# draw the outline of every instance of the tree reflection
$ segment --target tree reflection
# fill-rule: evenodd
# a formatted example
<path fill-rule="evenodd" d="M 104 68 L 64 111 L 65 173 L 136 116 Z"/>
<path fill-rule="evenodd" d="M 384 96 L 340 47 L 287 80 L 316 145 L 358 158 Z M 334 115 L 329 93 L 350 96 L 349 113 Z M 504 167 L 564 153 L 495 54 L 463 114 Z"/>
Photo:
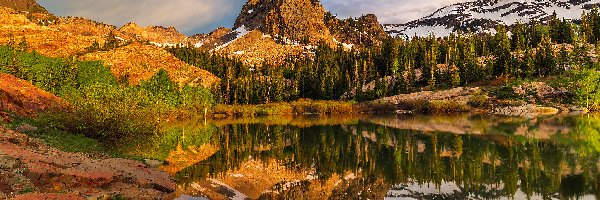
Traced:
<path fill-rule="evenodd" d="M 263 124 L 226 125 L 215 128 L 212 134 L 211 143 L 219 147 L 219 151 L 207 159 L 185 169 L 176 174 L 176 178 L 183 184 L 217 176 L 240 167 L 242 163 L 250 158 L 263 161 L 276 160 L 292 170 L 315 170 L 320 180 L 326 180 L 334 175 L 352 172 L 366 178 L 382 180 L 393 188 L 397 185 L 415 183 L 422 185 L 433 184 L 438 188 L 445 182 L 452 182 L 460 187 L 461 193 L 483 198 L 513 197 L 519 190 L 529 197 L 539 195 L 545 198 L 578 198 L 584 195 L 594 195 L 599 198 L 599 185 L 600 119 L 587 117 L 574 119 L 568 122 L 575 125 L 576 129 L 567 135 L 554 136 L 549 140 L 524 138 L 513 134 L 461 135 L 446 133 L 424 133 L 419 131 L 394 129 L 362 121 L 352 125 L 336 125 L 300 127 L 282 125 L 270 126 Z M 531 123 L 533 128 L 538 125 Z"/>

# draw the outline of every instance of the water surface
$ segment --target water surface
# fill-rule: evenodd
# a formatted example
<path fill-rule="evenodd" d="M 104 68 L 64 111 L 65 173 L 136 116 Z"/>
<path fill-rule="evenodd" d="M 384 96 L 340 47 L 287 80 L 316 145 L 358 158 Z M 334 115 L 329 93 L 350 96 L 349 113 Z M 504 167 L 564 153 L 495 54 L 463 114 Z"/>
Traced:
<path fill-rule="evenodd" d="M 170 125 L 166 134 L 137 144 L 130 153 L 168 160 L 169 164 L 161 168 L 173 175 L 179 184 L 178 192 L 182 199 L 205 197 L 212 199 L 454 199 L 600 199 L 600 118 L 591 116 L 524 118 L 508 118 L 484 116 L 453 116 L 441 117 L 406 115 L 372 116 L 303 116 L 299 117 L 283 116 L 190 122 Z"/>

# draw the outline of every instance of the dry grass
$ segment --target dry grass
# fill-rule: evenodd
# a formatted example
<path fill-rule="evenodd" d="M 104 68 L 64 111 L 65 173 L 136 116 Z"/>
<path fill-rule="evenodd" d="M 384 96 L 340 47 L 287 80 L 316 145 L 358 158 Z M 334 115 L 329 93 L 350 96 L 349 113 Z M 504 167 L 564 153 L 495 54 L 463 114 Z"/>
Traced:
<path fill-rule="evenodd" d="M 297 101 L 291 102 L 274 103 L 257 105 L 218 105 L 214 107 L 211 113 L 215 116 L 251 116 L 274 115 L 285 115 L 308 114 L 339 114 L 358 113 L 359 111 L 354 103 L 337 101 L 320 101 L 306 100 L 302 99 Z"/>

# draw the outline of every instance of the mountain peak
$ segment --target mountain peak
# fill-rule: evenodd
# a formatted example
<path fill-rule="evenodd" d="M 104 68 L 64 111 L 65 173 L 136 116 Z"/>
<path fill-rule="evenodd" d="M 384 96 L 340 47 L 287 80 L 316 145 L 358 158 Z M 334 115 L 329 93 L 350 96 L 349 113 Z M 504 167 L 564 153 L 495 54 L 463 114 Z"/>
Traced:
<path fill-rule="evenodd" d="M 437 36 L 446 36 L 453 32 L 460 31 L 464 32 L 471 31 L 484 31 L 491 30 L 500 25 L 511 25 L 518 21 L 522 23 L 526 23 L 533 20 L 544 22 L 555 12 L 558 18 L 573 19 L 579 19 L 585 10 L 590 10 L 599 4 L 598 0 L 479 0 L 475 1 L 455 4 L 444 7 L 429 15 L 420 19 L 404 24 L 388 24 L 384 25 L 387 33 L 396 36 L 412 37 L 413 36 L 426 36 L 433 33 Z"/>
<path fill-rule="evenodd" d="M 234 29 L 242 27 L 248 30 L 258 29 L 265 33 L 307 43 L 314 44 L 322 40 L 331 40 L 330 34 L 323 20 L 326 12 L 323 6 L 316 0 L 249 0 L 243 7 L 241 12 L 236 21 Z"/>

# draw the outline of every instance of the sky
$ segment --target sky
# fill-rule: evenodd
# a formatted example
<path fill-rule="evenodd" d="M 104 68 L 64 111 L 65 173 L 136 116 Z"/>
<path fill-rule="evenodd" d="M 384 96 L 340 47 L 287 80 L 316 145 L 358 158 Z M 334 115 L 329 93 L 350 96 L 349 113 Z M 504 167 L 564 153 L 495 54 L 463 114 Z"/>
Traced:
<path fill-rule="evenodd" d="M 232 27 L 238 14 L 247 0 L 39 0 L 37 1 L 51 12 L 60 16 L 78 16 L 113 25 L 121 26 L 129 22 L 134 22 L 142 26 L 158 25 L 167 27 L 172 26 L 188 36 L 199 33 L 207 33 L 219 27 Z M 468 0 L 320 0 L 327 10 L 341 18 L 356 17 L 371 13 L 377 15 L 381 23 L 403 23 L 421 18 L 444 6 Z"/>

